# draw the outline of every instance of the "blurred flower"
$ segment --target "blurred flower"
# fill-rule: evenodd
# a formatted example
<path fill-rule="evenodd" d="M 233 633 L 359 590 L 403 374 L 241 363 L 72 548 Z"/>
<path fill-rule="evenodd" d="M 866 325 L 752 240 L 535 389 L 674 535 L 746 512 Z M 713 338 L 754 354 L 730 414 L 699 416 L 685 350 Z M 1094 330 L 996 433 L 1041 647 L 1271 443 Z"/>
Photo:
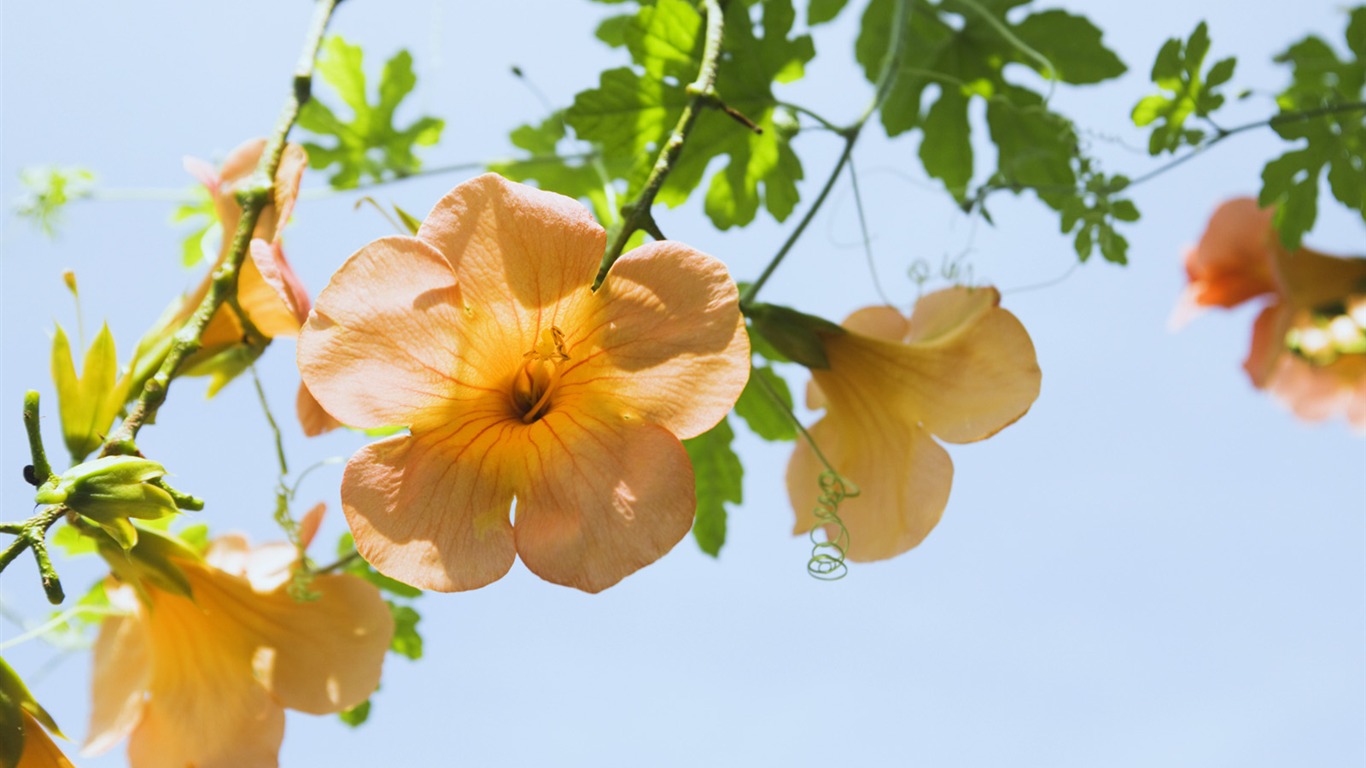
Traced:
<path fill-rule="evenodd" d="M 825 409 L 826 415 L 808 431 L 836 471 L 857 485 L 861 493 L 843 499 L 838 510 L 849 536 L 848 558 L 864 561 L 890 558 L 917 546 L 937 524 L 947 504 L 953 476 L 952 462 L 934 437 L 953 444 L 983 440 L 1022 417 L 1040 393 L 1040 373 L 1031 339 L 1019 321 L 999 305 L 999 293 L 993 288 L 952 287 L 922 297 L 909 319 L 893 308 L 880 305 L 857 310 L 842 323 L 847 332 L 822 334 L 829 369 L 813 369 L 807 405 Z M 799 441 L 788 465 L 787 485 L 796 516 L 794 533 L 806 533 L 820 523 L 814 513 L 821 490 L 818 480 L 825 468 L 809 445 Z M 832 540 L 838 531 L 826 529 Z"/>
<path fill-rule="evenodd" d="M 1216 209 L 1198 245 L 1186 253 L 1186 267 L 1190 283 L 1173 317 L 1176 325 L 1205 306 L 1232 307 L 1262 295 L 1269 300 L 1254 323 L 1252 344 L 1244 367 L 1255 387 L 1269 391 L 1287 404 L 1299 418 L 1312 422 L 1343 414 L 1354 427 L 1366 430 L 1366 258 L 1337 257 L 1302 247 L 1291 253 L 1282 247 L 1272 224 L 1272 209 L 1259 209 L 1252 198 L 1240 198 L 1224 202 Z"/>
<path fill-rule="evenodd" d="M 34 699 L 20 678 L 4 660 L 0 657 L 0 732 L 4 737 L 0 742 L 0 768 L 72 768 L 72 764 L 55 745 L 47 734 L 48 730 L 65 739 L 51 717 Z"/>
<path fill-rule="evenodd" d="M 590 290 L 605 244 L 605 232 L 578 202 L 487 174 L 460 185 L 437 204 L 415 237 L 385 237 L 362 248 L 334 275 L 299 338 L 299 365 L 305 381 L 329 412 L 351 426 L 407 425 L 412 433 L 375 443 L 359 451 L 347 465 L 341 499 L 359 552 L 382 573 L 415 586 L 445 591 L 475 589 L 503 577 L 518 554 L 530 570 L 546 580 L 596 593 L 662 556 L 689 531 L 695 510 L 694 474 L 681 441 L 713 427 L 733 406 L 748 379 L 749 351 L 734 284 L 721 262 L 677 242 L 659 241 L 633 250 L 617 261 L 600 290 Z M 514 495 L 517 499 L 515 529 L 508 516 Z"/>
<path fill-rule="evenodd" d="M 184 549 L 170 559 L 181 572 L 189 592 L 163 589 L 161 579 L 141 581 L 136 592 L 129 583 L 107 587 L 111 603 L 128 611 L 103 620 L 95 647 L 92 716 L 85 754 L 101 753 L 129 735 L 128 761 L 135 768 L 151 767 L 275 766 L 283 734 L 285 707 L 315 714 L 335 713 L 366 700 L 378 686 L 382 661 L 393 634 L 393 619 L 376 587 L 345 573 L 318 575 L 309 583 L 317 599 L 299 603 L 286 592 L 297 551 L 286 543 L 250 548 L 242 536 L 230 535 L 214 540 L 202 561 Z"/>
<path fill-rule="evenodd" d="M 284 256 L 280 238 L 297 199 L 300 179 L 307 164 L 307 155 L 300 145 L 286 144 L 276 175 L 272 200 L 263 207 L 239 273 L 236 299 L 239 307 L 262 338 L 250 338 L 235 309 L 225 302 L 210 320 L 201 337 L 202 347 L 186 361 L 183 375 L 210 375 L 210 397 L 254 362 L 272 338 L 296 336 L 311 308 L 310 296 Z M 265 148 L 266 139 L 252 139 L 233 150 L 218 170 L 202 160 L 186 158 L 186 169 L 208 189 L 223 233 L 219 256 L 198 287 L 175 303 L 139 345 L 139 383 L 154 373 L 169 350 L 173 335 L 193 314 L 210 290 L 214 272 L 228 257 L 242 211 L 235 195 L 247 186 Z M 302 386 L 296 403 L 300 422 L 308 435 L 316 435 L 341 425 L 329 417 Z"/>

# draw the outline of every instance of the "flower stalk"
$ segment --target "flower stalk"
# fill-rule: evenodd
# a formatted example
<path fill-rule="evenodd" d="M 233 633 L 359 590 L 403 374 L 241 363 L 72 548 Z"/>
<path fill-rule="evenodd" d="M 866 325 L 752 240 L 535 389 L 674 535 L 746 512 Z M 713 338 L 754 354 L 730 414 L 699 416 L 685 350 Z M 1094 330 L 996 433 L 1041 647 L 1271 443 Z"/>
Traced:
<path fill-rule="evenodd" d="M 215 272 L 208 291 L 197 309 L 174 336 L 171 348 L 158 370 L 144 385 L 142 391 L 127 417 L 105 444 L 102 455 L 136 454 L 135 438 L 142 425 L 152 419 L 166 398 L 170 384 L 182 363 L 202 346 L 201 337 L 221 305 L 235 295 L 239 273 L 262 211 L 272 198 L 275 174 L 279 167 L 289 132 L 297 120 L 301 107 L 309 100 L 316 57 L 332 14 L 340 0 L 317 0 L 301 57 L 295 69 L 290 94 L 263 151 L 252 182 L 239 192 L 237 200 L 242 209 L 242 215 L 233 234 L 229 253 Z"/>

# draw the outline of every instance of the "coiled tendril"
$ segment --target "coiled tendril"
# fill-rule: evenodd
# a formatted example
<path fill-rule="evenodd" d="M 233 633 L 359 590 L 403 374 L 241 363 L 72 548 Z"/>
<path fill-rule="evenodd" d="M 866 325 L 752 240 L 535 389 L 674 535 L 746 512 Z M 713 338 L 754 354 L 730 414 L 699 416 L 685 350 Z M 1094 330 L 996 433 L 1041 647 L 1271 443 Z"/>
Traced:
<path fill-rule="evenodd" d="M 842 579 L 848 572 L 845 556 L 849 542 L 848 530 L 838 514 L 838 507 L 845 498 L 856 496 L 860 493 L 857 485 L 839 475 L 831 467 L 818 476 L 821 490 L 813 513 L 820 523 L 808 533 L 812 543 L 812 553 L 807 565 L 808 574 L 814 578 L 829 581 Z M 818 538 L 817 531 L 825 531 L 825 539 Z M 831 535 L 831 526 L 835 532 Z"/>

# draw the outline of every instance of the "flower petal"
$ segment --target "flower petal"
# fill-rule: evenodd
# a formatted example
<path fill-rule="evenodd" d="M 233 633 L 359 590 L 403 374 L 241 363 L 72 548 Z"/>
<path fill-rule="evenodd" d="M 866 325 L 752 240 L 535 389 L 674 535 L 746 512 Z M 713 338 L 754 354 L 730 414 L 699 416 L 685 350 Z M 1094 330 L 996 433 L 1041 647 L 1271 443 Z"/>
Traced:
<path fill-rule="evenodd" d="M 19 758 L 16 768 L 73 768 L 72 764 L 55 744 L 39 722 L 28 711 L 20 708 L 23 725 L 23 750 Z"/>
<path fill-rule="evenodd" d="M 151 661 L 142 628 L 137 618 L 130 616 L 109 616 L 102 621 L 94 648 L 92 702 L 89 730 L 82 752 L 88 756 L 103 753 L 126 737 L 133 729 L 143 713 L 144 692 L 147 688 Z"/>
<path fill-rule="evenodd" d="M 233 623 L 233 630 L 247 639 L 254 651 L 250 669 L 243 665 L 243 676 L 266 687 L 283 706 L 315 714 L 333 713 L 366 700 L 378 686 L 382 661 L 392 639 L 393 619 L 377 588 L 354 576 L 343 574 L 324 575 L 314 578 L 309 586 L 320 597 L 302 603 L 290 597 L 284 584 L 265 594 L 255 590 L 255 584 L 242 578 L 203 570 L 207 578 L 192 578 L 196 602 L 207 611 Z M 259 547 L 252 555 L 261 555 L 265 550 Z"/>
<path fill-rule="evenodd" d="M 830 369 L 813 371 L 813 376 L 831 403 L 861 401 L 878 416 L 868 416 L 871 421 L 891 417 L 905 424 L 923 423 L 930 432 L 949 442 L 971 442 L 988 437 L 1023 416 L 1038 396 L 1041 375 L 1030 336 L 1011 313 L 994 305 L 995 289 L 952 289 L 923 297 L 910 321 L 910 343 L 898 344 L 851 333 L 826 337 Z"/>
<path fill-rule="evenodd" d="M 312 438 L 345 425 L 330 415 L 314 397 L 305 384 L 301 381 L 296 398 L 296 415 L 305 435 Z"/>
<path fill-rule="evenodd" d="M 833 414 L 811 426 L 810 434 L 839 474 L 859 487 L 860 495 L 844 498 L 836 512 L 848 531 L 847 558 L 857 561 L 881 560 L 901 554 L 919 544 L 938 523 L 947 504 L 953 477 L 953 466 L 946 452 L 922 429 L 888 419 L 861 421 L 842 420 Z M 786 481 L 796 516 L 794 534 L 805 533 L 820 523 L 814 513 L 819 503 L 821 474 L 826 470 L 808 444 L 799 440 L 788 466 Z M 827 525 L 827 535 L 833 539 L 839 532 Z"/>
<path fill-rule="evenodd" d="M 451 397 L 458 356 L 455 327 L 464 313 L 454 274 L 444 257 L 424 242 L 410 237 L 386 237 L 368 244 L 344 263 L 321 294 L 298 340 L 298 364 L 305 384 L 328 412 L 348 425 L 366 428 L 412 423 L 418 413 Z"/>
<path fill-rule="evenodd" d="M 343 508 L 360 554 L 380 572 L 416 587 L 441 591 L 459 591 L 482 587 L 502 577 L 514 562 L 514 545 L 509 514 L 516 475 L 500 445 L 506 431 L 520 427 L 492 417 L 467 420 L 453 429 L 422 436 L 400 436 L 374 443 L 357 452 L 347 465 L 341 492 Z"/>
<path fill-rule="evenodd" d="M 271 244 L 255 238 L 250 244 L 249 257 L 244 259 L 239 276 L 237 294 L 239 304 L 261 334 L 268 338 L 295 336 L 308 316 L 309 302 L 305 289 L 287 262 L 278 244 Z M 230 313 L 234 310 L 225 305 L 218 312 Z"/>
<path fill-rule="evenodd" d="M 581 306 L 581 314 L 566 328 L 566 347 L 571 357 L 559 392 L 567 400 L 592 402 L 584 408 L 637 416 L 659 425 L 685 439 L 699 435 L 714 426 L 730 410 L 746 384 L 750 368 L 749 341 L 739 309 L 737 288 L 722 262 L 676 241 L 659 241 L 632 250 L 616 262 L 600 290 Z"/>
<path fill-rule="evenodd" d="M 1312 309 L 1326 304 L 1341 303 L 1349 293 L 1366 291 L 1366 258 L 1350 258 L 1336 257 L 1306 248 L 1301 248 L 1292 253 L 1278 252 L 1276 260 L 1276 270 L 1282 284 L 1283 295 L 1296 306 Z"/>
<path fill-rule="evenodd" d="M 128 743 L 130 764 L 141 766 L 273 766 L 283 735 L 283 711 L 251 673 L 252 639 L 244 633 L 236 614 L 253 607 L 257 597 L 244 580 L 206 565 L 180 561 L 195 596 L 195 601 L 154 589 L 148 591 L 152 601 L 142 616 L 149 644 L 152 672 L 142 716 Z M 223 582 L 238 585 L 240 605 L 224 598 Z"/>
<path fill-rule="evenodd" d="M 555 324 L 567 331 L 562 318 L 576 301 L 586 300 L 605 246 L 606 234 L 583 205 L 565 196 L 506 181 L 496 174 L 485 174 L 458 185 L 437 203 L 420 228 L 417 236 L 443 253 L 459 276 L 463 300 L 470 319 L 483 322 L 487 339 L 515 346 L 518 357 L 537 341 L 542 330 Z"/>
<path fill-rule="evenodd" d="M 251 684 L 233 686 L 227 689 L 212 687 L 208 680 L 193 681 L 169 695 L 155 696 L 147 703 L 146 712 L 130 738 L 128 750 L 129 764 L 143 768 L 276 768 L 284 731 L 284 712 L 265 689 L 251 680 L 250 671 L 245 669 L 241 676 Z"/>
<path fill-rule="evenodd" d="M 543 579 L 589 592 L 599 592 L 666 554 L 690 529 L 696 507 L 693 473 L 683 445 L 668 430 L 639 420 L 572 409 L 556 409 L 522 433 L 530 444 L 524 452 L 528 485 L 518 496 L 515 531 L 517 551 L 528 568 Z"/>
<path fill-rule="evenodd" d="M 1253 198 L 1243 197 L 1224 202 L 1213 213 L 1197 246 L 1186 253 L 1185 266 L 1189 282 L 1187 293 L 1178 307 L 1174 320 L 1179 321 L 1193 314 L 1192 306 L 1210 306 L 1233 307 L 1255 296 L 1276 291 L 1276 282 L 1272 270 L 1272 258 L 1281 250 L 1272 223 L 1273 209 L 1260 209 Z"/>

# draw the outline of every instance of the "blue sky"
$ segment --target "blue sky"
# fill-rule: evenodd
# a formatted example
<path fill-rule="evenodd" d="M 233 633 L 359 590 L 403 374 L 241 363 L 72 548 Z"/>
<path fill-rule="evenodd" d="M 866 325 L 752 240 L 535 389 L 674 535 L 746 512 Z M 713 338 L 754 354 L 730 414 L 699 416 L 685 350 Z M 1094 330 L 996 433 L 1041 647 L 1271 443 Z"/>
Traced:
<path fill-rule="evenodd" d="M 421 599 L 427 657 L 417 664 L 391 657 L 370 723 L 354 732 L 330 719 L 290 713 L 281 764 L 653 765 L 910 764 L 929 766 L 1228 766 L 1357 765 L 1366 759 L 1366 447 L 1341 423 L 1306 425 L 1249 385 L 1241 369 L 1255 309 L 1210 313 L 1173 335 L 1165 321 L 1184 284 L 1179 258 L 1220 200 L 1257 191 L 1261 164 L 1282 150 L 1274 135 L 1252 132 L 1133 192 L 1145 218 L 1129 231 L 1131 267 L 1090 264 L 1068 273 L 1075 257 L 1052 216 L 1031 198 L 997 198 L 994 227 L 967 219 L 918 171 L 915 140 L 886 141 L 870 130 L 856 154 L 879 277 L 893 300 L 908 305 L 915 295 L 906 265 L 965 256 L 978 281 L 994 283 L 1034 337 L 1044 391 L 1029 415 L 988 442 L 949 448 L 957 473 L 945 520 L 920 548 L 889 562 L 855 566 L 845 581 L 820 584 L 804 574 L 809 544 L 793 536 L 782 474 L 790 448 L 742 437 L 746 504 L 731 515 L 729 544 L 714 561 L 686 540 L 662 560 L 596 597 L 541 582 L 520 566 L 486 590 Z M 12 201 L 19 167 L 48 163 L 90 166 L 109 187 L 187 187 L 181 156 L 216 157 L 273 125 L 307 20 L 308 3 L 51 2 L 3 6 L 0 193 Z M 605 7 L 586 2 L 457 3 L 348 0 L 332 29 L 364 45 L 373 68 L 400 46 L 412 49 L 421 78 L 412 110 L 446 118 L 445 141 L 426 157 L 431 166 L 508 155 L 507 131 L 545 111 L 509 68 L 517 64 L 557 106 L 622 59 L 590 36 Z M 73 206 L 55 243 L 7 214 L 3 226 L 0 396 L 6 520 L 29 514 L 19 402 L 26 388 L 52 395 L 47 371 L 51 321 L 75 322 L 60 271 L 77 270 L 89 333 L 106 317 L 125 354 L 173 295 L 199 278 L 178 268 L 179 245 L 166 202 L 107 202 Z M 1132 71 L 1100 89 L 1059 89 L 1053 104 L 1080 124 L 1109 171 L 1135 175 L 1153 166 L 1127 119 L 1161 40 L 1209 20 L 1216 56 L 1239 55 L 1236 83 L 1255 94 L 1230 108 L 1229 123 L 1262 118 L 1287 76 L 1269 57 L 1310 31 L 1340 41 L 1345 18 L 1335 5 L 1171 1 L 1086 8 Z M 141 445 L 168 462 L 180 487 L 206 497 L 213 527 L 272 539 L 274 455 L 250 385 L 239 381 L 206 403 L 203 380 L 184 380 Z M 843 182 L 763 297 L 835 318 L 876 301 L 848 185 Z M 301 201 L 286 241 L 291 260 L 314 293 L 347 255 L 389 227 L 350 193 Z M 851 58 L 857 12 L 816 31 L 817 61 L 783 97 L 843 121 L 857 116 L 871 94 Z M 4 654 L 72 737 L 82 738 L 88 713 L 89 657 L 29 642 Z M 700 200 L 658 214 L 663 231 L 725 260 L 739 280 L 755 277 L 787 231 L 767 220 L 743 231 L 716 232 L 702 216 Z M 1362 253 L 1362 222 L 1328 204 L 1307 242 L 1329 253 Z M 272 405 L 288 417 L 297 380 L 291 343 L 283 341 L 260 364 Z M 455 174 L 382 187 L 374 196 L 420 214 L 465 176 Z M 47 610 L 27 558 L 0 577 L 4 608 L 34 618 Z M 308 442 L 288 425 L 287 446 L 294 468 L 356 450 L 365 439 L 346 433 Z M 839 141 L 818 131 L 798 138 L 809 199 L 836 158 Z M 302 498 L 332 505 L 320 544 L 343 531 L 336 494 L 339 466 L 312 473 Z M 96 561 L 61 566 L 70 594 L 99 576 Z M 123 765 L 122 749 L 80 765 Z M 51 407 L 44 431 L 59 446 Z M 1068 274 L 1047 289 L 1018 290 Z M 0 622 L 0 642 L 20 631 Z M 805 375 L 784 369 L 795 388 Z"/>

